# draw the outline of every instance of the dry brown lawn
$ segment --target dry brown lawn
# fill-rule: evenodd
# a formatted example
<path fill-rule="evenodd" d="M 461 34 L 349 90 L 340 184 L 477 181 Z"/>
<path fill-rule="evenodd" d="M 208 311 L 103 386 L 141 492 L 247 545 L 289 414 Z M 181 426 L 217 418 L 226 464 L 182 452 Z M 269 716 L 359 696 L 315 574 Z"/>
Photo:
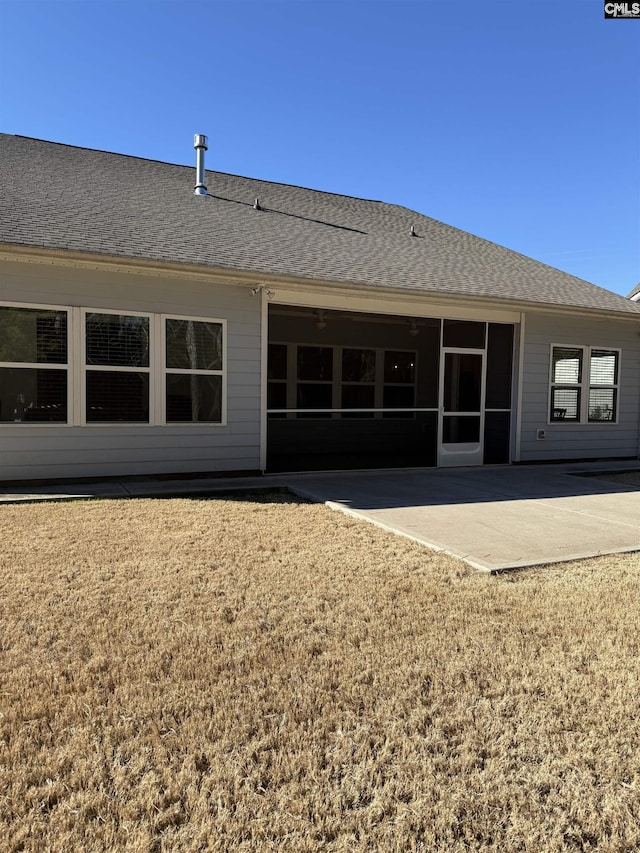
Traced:
<path fill-rule="evenodd" d="M 326 509 L 274 495 L 252 500 L 119 500 L 0 506 L 0 848 L 4 851 L 410 851 L 637 851 L 640 847 L 640 557 L 631 554 L 494 577 L 474 573 L 463 564 Z"/>

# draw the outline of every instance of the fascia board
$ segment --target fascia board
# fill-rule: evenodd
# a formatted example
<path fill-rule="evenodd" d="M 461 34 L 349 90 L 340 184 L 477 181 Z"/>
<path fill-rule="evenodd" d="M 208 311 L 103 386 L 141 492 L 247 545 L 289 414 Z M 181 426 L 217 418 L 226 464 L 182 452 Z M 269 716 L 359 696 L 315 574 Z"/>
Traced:
<path fill-rule="evenodd" d="M 358 303 L 362 300 L 385 301 L 392 297 L 396 307 L 402 307 L 402 313 L 417 312 L 417 316 L 429 316 L 429 306 L 457 306 L 464 311 L 483 309 L 488 312 L 497 310 L 511 313 L 515 317 L 522 313 L 545 313 L 576 317 L 612 319 L 640 323 L 640 304 L 634 303 L 632 310 L 621 312 L 604 309 L 557 305 L 521 300 L 511 300 L 406 288 L 387 288 L 356 283 L 330 282 L 308 278 L 274 276 L 266 273 L 148 261 L 144 259 L 127 259 L 117 256 L 95 255 L 4 243 L 0 245 L 0 260 L 57 265 L 83 269 L 107 270 L 131 274 L 154 276 L 239 286 L 268 288 L 270 300 L 278 303 L 330 308 L 325 302 L 321 304 L 317 301 L 319 297 L 340 298 L 343 309 L 352 298 Z M 388 304 L 385 312 L 390 314 Z M 351 310 L 359 310 L 354 305 Z"/>

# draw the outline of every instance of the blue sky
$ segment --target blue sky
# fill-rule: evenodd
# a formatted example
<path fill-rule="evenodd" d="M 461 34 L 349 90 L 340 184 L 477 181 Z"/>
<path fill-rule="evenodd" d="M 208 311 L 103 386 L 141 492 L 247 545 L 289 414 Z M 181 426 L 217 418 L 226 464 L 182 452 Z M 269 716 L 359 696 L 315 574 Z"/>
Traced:
<path fill-rule="evenodd" d="M 402 204 L 541 260 L 622 294 L 640 282 L 640 22 L 631 20 L 604 21 L 602 0 L 353 0 L 292 0 L 288 2 L 120 0 L 0 0 L 0 128 L 5 132 L 187 164 L 194 163 L 193 133 L 209 135 L 208 168 Z"/>

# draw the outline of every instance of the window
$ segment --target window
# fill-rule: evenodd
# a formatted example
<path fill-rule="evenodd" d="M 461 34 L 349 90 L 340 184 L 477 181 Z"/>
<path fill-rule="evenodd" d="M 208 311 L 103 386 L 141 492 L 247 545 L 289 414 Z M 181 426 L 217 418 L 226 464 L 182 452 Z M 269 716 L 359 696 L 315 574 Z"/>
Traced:
<path fill-rule="evenodd" d="M 550 406 L 549 422 L 590 423 L 616 422 L 617 418 L 618 384 L 620 351 L 593 347 L 552 346 L 551 357 Z"/>
<path fill-rule="evenodd" d="M 123 424 L 225 424 L 226 413 L 225 340 L 225 321 L 105 309 L 19 306 L 11 303 L 0 304 L 0 424 L 41 423 L 80 425 Z M 72 363 L 74 352 L 79 357 Z"/>
<path fill-rule="evenodd" d="M 137 315 L 86 311 L 85 316 L 85 423 L 149 423 L 150 409 L 150 319 L 148 315 Z"/>
<path fill-rule="evenodd" d="M 222 423 L 224 418 L 223 407 L 223 323 L 192 318 L 165 317 L 165 403 L 167 423 Z"/>
<path fill-rule="evenodd" d="M 550 421 L 564 421 L 579 422 L 581 410 L 581 392 L 583 352 L 581 348 L 574 348 L 554 347 L 552 353 L 552 379 L 550 413 Z"/>
<path fill-rule="evenodd" d="M 66 423 L 68 419 L 68 314 L 66 309 L 29 308 L 0 306 L 0 423 Z"/>
<path fill-rule="evenodd" d="M 616 351 L 599 349 L 592 349 L 590 355 L 588 410 L 588 422 L 613 421 L 617 419 L 618 360 L 620 354 Z"/>

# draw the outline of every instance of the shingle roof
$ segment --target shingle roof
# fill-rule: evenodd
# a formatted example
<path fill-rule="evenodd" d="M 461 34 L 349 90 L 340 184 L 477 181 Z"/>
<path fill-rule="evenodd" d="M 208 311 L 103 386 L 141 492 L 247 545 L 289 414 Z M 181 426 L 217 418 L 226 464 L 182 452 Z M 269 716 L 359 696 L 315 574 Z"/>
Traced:
<path fill-rule="evenodd" d="M 628 298 L 631 299 L 640 295 L 640 283 L 638 283 L 634 289 L 628 294 Z"/>
<path fill-rule="evenodd" d="M 207 175 L 208 197 L 193 196 L 195 168 L 59 144 L 0 133 L 0 241 L 13 244 L 201 266 L 418 292 L 498 299 L 627 313 L 640 313 L 640 305 L 573 276 L 401 206 L 209 171 Z M 262 210 L 253 208 L 257 196 Z M 409 235 L 413 224 L 417 237 Z"/>

